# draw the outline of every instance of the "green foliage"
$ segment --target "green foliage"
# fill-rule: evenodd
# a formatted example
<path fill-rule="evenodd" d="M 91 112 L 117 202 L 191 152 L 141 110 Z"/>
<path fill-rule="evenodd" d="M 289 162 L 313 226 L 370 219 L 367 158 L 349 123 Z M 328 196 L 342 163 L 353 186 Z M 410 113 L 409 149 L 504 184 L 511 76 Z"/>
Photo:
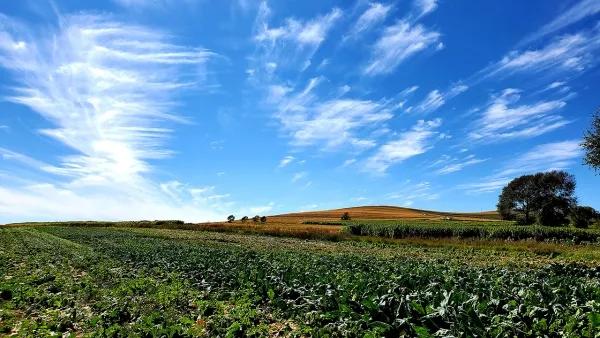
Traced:
<path fill-rule="evenodd" d="M 575 180 L 573 176 L 563 171 L 552 171 L 539 173 L 532 175 L 526 175 L 516 178 L 503 188 L 497 207 L 498 211 L 504 220 L 517 220 L 519 224 L 528 225 L 533 223 L 537 217 L 538 224 L 544 225 L 559 226 L 568 223 L 567 218 L 569 211 L 577 203 L 574 196 L 575 184 Z"/>
<path fill-rule="evenodd" d="M 347 224 L 347 231 L 353 235 L 379 236 L 391 238 L 405 238 L 409 237 L 430 238 L 447 238 L 451 237 L 462 238 L 513 240 L 564 241 L 580 243 L 584 242 L 595 243 L 600 241 L 600 230 L 588 230 L 565 227 L 521 226 L 505 221 L 496 222 L 476 221 L 424 221 L 406 220 L 404 221 L 355 221 Z"/>
<path fill-rule="evenodd" d="M 230 223 L 234 222 L 235 221 L 235 217 L 234 215 L 230 215 L 227 217 L 227 221 Z"/>
<path fill-rule="evenodd" d="M 329 221 L 303 221 L 302 224 L 313 225 L 344 225 L 346 224 L 338 221 L 336 222 Z"/>
<path fill-rule="evenodd" d="M 17 226 L 21 225 L 26 226 L 44 226 L 53 225 L 71 227 L 121 227 L 144 228 L 157 228 L 180 229 L 186 229 L 190 224 L 180 220 L 153 220 L 155 221 L 144 220 L 140 221 L 119 221 L 115 222 L 105 221 L 75 221 L 53 222 L 39 222 L 17 223 L 12 224 L 9 226 Z"/>
<path fill-rule="evenodd" d="M 344 212 L 341 217 L 340 219 L 346 221 L 351 220 L 351 217 L 349 213 L 348 212 Z"/>
<path fill-rule="evenodd" d="M 572 211 L 570 217 L 572 225 L 578 228 L 588 228 L 591 224 L 600 219 L 600 213 L 593 208 L 588 206 L 576 206 Z"/>
<path fill-rule="evenodd" d="M 542 204 L 540 209 L 537 214 L 537 223 L 542 225 L 555 226 L 563 226 L 569 224 L 568 216 L 572 209 L 574 204 L 568 200 L 551 196 Z"/>
<path fill-rule="evenodd" d="M 586 132 L 582 145 L 586 153 L 584 159 L 584 163 L 592 168 L 597 171 L 600 171 L 600 110 L 594 115 L 591 128 Z"/>
<path fill-rule="evenodd" d="M 249 220 L 248 216 L 243 216 L 241 219 L 242 222 L 244 223 Z"/>
<path fill-rule="evenodd" d="M 14 331 L 17 336 L 93 336 L 236 337 L 240 336 L 419 337 L 443 336 L 466 337 L 532 337 L 549 336 L 594 337 L 600 328 L 600 269 L 579 265 L 552 265 L 518 268 L 494 265 L 481 267 L 465 264 L 451 264 L 447 260 L 391 259 L 363 254 L 296 250 L 268 245 L 263 248 L 253 247 L 251 238 L 243 245 L 237 242 L 201 240 L 190 232 L 165 230 L 58 227 L 45 227 L 40 229 L 0 228 L 0 282 L 0 290 L 9 291 L 11 296 L 0 301 L 0 334 Z"/>

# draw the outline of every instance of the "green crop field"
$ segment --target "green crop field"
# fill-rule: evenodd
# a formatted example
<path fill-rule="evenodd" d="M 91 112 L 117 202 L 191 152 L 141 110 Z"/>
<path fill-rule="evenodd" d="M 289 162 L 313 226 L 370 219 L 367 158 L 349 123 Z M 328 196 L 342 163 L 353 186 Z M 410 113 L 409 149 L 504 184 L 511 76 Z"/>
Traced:
<path fill-rule="evenodd" d="M 346 229 L 350 234 L 357 235 L 378 236 L 392 238 L 421 237 L 426 238 L 445 238 L 449 237 L 508 240 L 566 241 L 576 243 L 600 243 L 600 229 L 581 229 L 569 227 L 527 226 L 517 225 L 512 222 L 500 221 L 455 221 L 407 220 L 377 221 L 369 220 L 367 221 L 354 221 L 346 223 Z"/>
<path fill-rule="evenodd" d="M 48 336 L 200 336 L 211 337 L 266 336 L 395 337 L 403 335 L 413 337 L 471 337 L 542 336 L 597 337 L 600 330 L 600 268 L 597 245 L 526 242 L 526 246 L 490 242 L 485 246 L 450 245 L 424 246 L 419 243 L 390 243 L 358 241 L 333 242 L 232 233 L 140 228 L 58 227 L 0 227 L 0 335 L 41 337 Z"/>

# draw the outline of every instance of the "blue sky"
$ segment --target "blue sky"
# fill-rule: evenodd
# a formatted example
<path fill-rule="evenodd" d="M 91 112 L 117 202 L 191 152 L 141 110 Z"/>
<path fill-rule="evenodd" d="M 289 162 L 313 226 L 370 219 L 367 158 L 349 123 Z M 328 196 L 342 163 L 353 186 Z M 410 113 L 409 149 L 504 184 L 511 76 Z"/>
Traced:
<path fill-rule="evenodd" d="M 597 0 L 561 1 L 490 1 L 462 2 L 437 0 L 369 1 L 216 1 L 162 0 L 66 1 L 3 1 L 0 6 L 0 222 L 35 220 L 89 219 L 151 219 L 218 220 L 231 213 L 239 216 L 362 205 L 394 205 L 437 210 L 477 211 L 494 209 L 500 189 L 515 176 L 550 169 L 564 169 L 576 175 L 579 203 L 600 208 L 600 178 L 582 164 L 581 138 L 599 104 L 600 4 Z"/>

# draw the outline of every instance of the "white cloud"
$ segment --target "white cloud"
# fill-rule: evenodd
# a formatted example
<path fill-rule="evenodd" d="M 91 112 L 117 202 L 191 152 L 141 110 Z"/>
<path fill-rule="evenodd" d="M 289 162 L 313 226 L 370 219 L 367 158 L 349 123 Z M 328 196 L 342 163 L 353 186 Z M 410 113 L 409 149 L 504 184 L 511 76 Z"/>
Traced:
<path fill-rule="evenodd" d="M 419 182 L 421 183 L 411 184 L 410 182 L 406 182 L 403 186 L 393 192 L 386 195 L 386 198 L 390 200 L 394 200 L 396 204 L 407 207 L 414 205 L 415 201 L 423 203 L 423 202 L 435 200 L 439 198 L 440 194 L 436 192 L 431 186 L 431 182 Z"/>
<path fill-rule="evenodd" d="M 281 168 L 285 167 L 291 163 L 295 160 L 295 157 L 290 155 L 288 155 L 281 159 L 281 160 L 279 163 L 278 167 Z"/>
<path fill-rule="evenodd" d="M 262 2 L 259 8 L 254 27 L 254 39 L 259 50 L 257 55 L 252 58 L 257 62 L 250 77 L 257 77 L 256 71 L 261 70 L 268 75 L 273 73 L 274 69 L 268 67 L 269 64 L 277 63 L 277 69 L 293 67 L 297 70 L 302 71 L 310 66 L 312 57 L 326 37 L 328 33 L 344 12 L 336 7 L 326 14 L 304 21 L 293 18 L 287 18 L 282 26 L 271 27 L 269 23 L 271 11 L 266 2 Z"/>
<path fill-rule="evenodd" d="M 269 204 L 261 206 L 257 206 L 251 207 L 247 210 L 249 210 L 251 214 L 259 214 L 257 215 L 264 214 L 269 212 L 273 209 L 274 205 L 274 202 L 270 202 Z"/>
<path fill-rule="evenodd" d="M 553 20 L 523 40 L 520 44 L 528 43 L 536 40 L 567 27 L 583 19 L 594 15 L 600 12 L 600 2 L 596 0 L 583 0 L 578 2 L 568 9 L 560 12 L 562 13 Z"/>
<path fill-rule="evenodd" d="M 496 192 L 506 185 L 506 184 L 510 182 L 511 178 L 501 177 L 489 177 L 478 182 L 462 185 L 459 187 L 471 193 L 483 193 Z"/>
<path fill-rule="evenodd" d="M 549 86 L 548 84 L 547 89 L 554 89 L 565 85 L 565 82 L 559 81 L 554 81 L 556 82 L 552 82 Z"/>
<path fill-rule="evenodd" d="M 460 171 L 467 167 L 487 161 L 486 159 L 481 159 L 477 158 L 473 155 L 469 155 L 463 158 L 456 158 L 446 157 L 439 160 L 434 163 L 433 166 L 439 166 L 439 168 L 435 171 L 437 174 L 444 175 Z"/>
<path fill-rule="evenodd" d="M 506 161 L 503 167 L 494 174 L 478 182 L 461 186 L 461 188 L 473 193 L 494 192 L 499 190 L 514 178 L 518 176 L 542 171 L 557 170 L 563 170 L 568 168 L 572 165 L 574 160 L 580 158 L 582 154 L 579 140 L 570 140 L 566 141 L 543 144 L 534 147 L 527 152 L 513 159 Z"/>
<path fill-rule="evenodd" d="M 293 184 L 307 177 L 308 173 L 306 172 L 298 172 L 293 175 L 291 180 Z"/>
<path fill-rule="evenodd" d="M 200 203 L 208 203 L 209 206 L 214 208 L 223 206 L 223 201 L 230 197 L 230 194 L 216 194 L 212 193 L 215 187 L 211 187 L 210 194 L 205 195 L 206 192 L 205 188 L 195 189 L 190 189 L 189 192 L 193 197 L 195 202 Z"/>
<path fill-rule="evenodd" d="M 384 5 L 380 3 L 370 3 L 368 8 L 358 19 L 348 34 L 345 38 L 357 38 L 361 34 L 371 29 L 378 24 L 384 21 L 387 16 L 392 8 L 392 5 Z"/>
<path fill-rule="evenodd" d="M 12 151 L 8 149 L 0 147 L 0 158 L 7 161 L 17 162 L 18 164 L 23 165 L 30 168 L 34 168 L 43 171 L 51 173 L 55 173 L 60 171 L 60 169 L 43 162 L 30 157 L 24 154 Z"/>
<path fill-rule="evenodd" d="M 351 201 L 357 203 L 367 203 L 365 202 L 369 200 L 369 198 L 363 196 L 359 196 L 357 197 L 351 198 Z"/>
<path fill-rule="evenodd" d="M 125 8 L 132 10 L 155 9 L 159 10 L 163 10 L 170 6 L 177 6 L 186 5 L 188 6 L 198 4 L 201 2 L 197 0 L 111 0 L 115 3 Z"/>
<path fill-rule="evenodd" d="M 483 111 L 481 117 L 475 122 L 472 130 L 469 134 L 469 138 L 473 140 L 481 140 L 487 142 L 493 142 L 505 139 L 521 138 L 525 138 L 537 136 L 544 134 L 559 128 L 569 123 L 569 122 L 556 112 L 565 106 L 566 102 L 561 100 L 541 101 L 532 104 L 516 105 L 521 96 L 519 90 L 510 88 L 504 90 L 501 94 L 494 98 L 487 108 Z"/>
<path fill-rule="evenodd" d="M 564 35 L 557 38 L 542 48 L 524 51 L 515 51 L 511 52 L 500 61 L 486 69 L 486 76 L 501 75 L 509 75 L 515 73 L 538 73 L 545 72 L 553 73 L 565 71 L 581 71 L 589 67 L 597 62 L 592 52 L 596 51 L 600 46 L 600 28 L 595 28 L 590 31 L 584 31 L 574 34 Z"/>
<path fill-rule="evenodd" d="M 579 140 L 571 140 L 567 141 L 543 144 L 534 147 L 534 148 L 518 157 L 497 174 L 503 176 L 520 174 L 524 172 L 531 172 L 543 170 L 553 170 L 566 169 L 571 165 L 573 160 L 581 157 L 582 151 Z"/>
<path fill-rule="evenodd" d="M 2 222 L 28 221 L 86 220 L 121 220 L 144 219 L 181 219 L 189 221 L 198 221 L 213 220 L 222 218 L 221 212 L 215 210 L 200 208 L 192 204 L 175 204 L 155 194 L 147 194 L 143 192 L 122 191 L 114 187 L 108 187 L 99 191 L 80 191 L 46 183 L 38 183 L 17 188 L 0 186 L 0 211 Z"/>
<path fill-rule="evenodd" d="M 357 162 L 358 161 L 354 158 L 350 159 L 348 159 L 343 162 L 342 167 L 347 167 Z"/>
<path fill-rule="evenodd" d="M 435 130 L 441 125 L 441 118 L 429 121 L 420 120 L 411 130 L 401 133 L 400 137 L 379 147 L 375 154 L 368 158 L 364 165 L 364 170 L 378 174 L 384 174 L 390 166 L 398 163 L 410 158 L 424 153 L 431 148 L 431 143 L 434 136 L 438 134 Z"/>
<path fill-rule="evenodd" d="M 420 104 L 415 107 L 415 111 L 420 112 L 432 112 L 436 110 L 444 104 L 445 100 L 441 93 L 437 90 L 434 90 L 430 92 Z"/>
<path fill-rule="evenodd" d="M 418 17 L 421 17 L 426 15 L 434 11 L 438 6 L 437 0 L 415 0 L 414 4 L 418 11 L 419 12 Z"/>
<path fill-rule="evenodd" d="M 430 113 L 435 111 L 445 104 L 447 100 L 451 99 L 469 89 L 469 87 L 463 84 L 457 84 L 452 86 L 449 90 L 443 93 L 436 89 L 429 92 L 427 96 L 417 105 L 413 107 L 410 111 L 414 111 L 418 113 Z"/>
<path fill-rule="evenodd" d="M 125 181 L 150 169 L 145 160 L 166 157 L 170 152 L 161 148 L 161 143 L 171 130 L 157 124 L 162 120 L 177 120 L 175 116 L 170 114 L 170 95 L 174 89 L 191 85 L 169 71 L 169 67 L 204 64 L 212 54 L 206 50 L 182 47 L 169 43 L 166 35 L 143 27 L 129 26 L 109 21 L 102 17 L 82 15 L 66 18 L 61 30 L 55 34 L 27 42 L 27 48 L 21 50 L 0 49 L 0 63 L 14 73 L 21 85 L 9 100 L 29 107 L 57 127 L 41 131 L 46 135 L 54 138 L 70 147 L 80 154 L 66 157 L 61 167 L 71 174 L 96 176 L 110 181 L 115 180 Z"/>
<path fill-rule="evenodd" d="M 412 94 L 418 90 L 420 86 L 414 85 L 413 86 L 403 89 L 397 96 L 404 98 Z"/>
<path fill-rule="evenodd" d="M 31 217 L 34 213 L 44 219 L 55 217 L 121 218 L 126 215 L 141 216 L 135 208 L 149 212 L 143 218 L 171 216 L 180 209 L 180 218 L 206 219 L 215 213 L 206 209 L 203 218 L 201 210 L 179 204 L 159 185 L 146 177 L 153 170 L 148 161 L 163 158 L 172 154 L 163 144 L 171 131 L 167 124 L 184 120 L 172 113 L 175 104 L 174 91 L 197 86 L 202 74 L 197 73 L 214 54 L 204 49 L 175 45 L 170 34 L 140 26 L 123 24 L 99 15 L 80 15 L 60 17 L 61 24 L 51 30 L 45 24 L 42 31 L 7 19 L 0 29 L 0 65 L 8 70 L 18 84 L 9 100 L 26 106 L 50 122 L 53 127 L 40 131 L 44 135 L 49 136 L 69 147 L 72 153 L 60 159 L 60 164 L 41 169 L 59 176 L 60 183 L 33 182 L 27 186 L 13 187 L 2 186 L 4 193 L 13 192 L 18 198 L 5 198 L 2 206 L 10 217 Z M 31 204 L 50 197 L 53 192 L 65 196 L 66 200 L 59 205 L 47 203 L 57 209 L 46 216 L 36 214 L 48 208 Z M 184 78 L 178 74 L 192 74 Z"/>
<path fill-rule="evenodd" d="M 325 150 L 332 150 L 344 146 L 349 146 L 359 149 L 372 148 L 376 142 L 367 138 L 360 138 L 357 133 L 372 130 L 394 116 L 387 107 L 386 103 L 346 98 L 338 98 L 327 100 L 320 100 L 314 92 L 316 88 L 323 79 L 313 78 L 301 91 L 277 96 L 276 100 L 271 101 L 278 109 L 275 116 L 281 124 L 283 130 L 292 140 L 292 144 L 296 146 L 323 146 Z"/>
<path fill-rule="evenodd" d="M 348 93 L 351 89 L 352 88 L 348 85 L 344 85 L 339 88 L 339 96 L 342 96 Z"/>
<path fill-rule="evenodd" d="M 410 57 L 438 43 L 440 38 L 440 34 L 434 31 L 430 31 L 421 25 L 412 25 L 405 21 L 400 21 L 394 25 L 387 27 L 372 48 L 370 61 L 363 70 L 364 74 L 371 75 L 387 74 L 392 72 L 404 61 Z"/>

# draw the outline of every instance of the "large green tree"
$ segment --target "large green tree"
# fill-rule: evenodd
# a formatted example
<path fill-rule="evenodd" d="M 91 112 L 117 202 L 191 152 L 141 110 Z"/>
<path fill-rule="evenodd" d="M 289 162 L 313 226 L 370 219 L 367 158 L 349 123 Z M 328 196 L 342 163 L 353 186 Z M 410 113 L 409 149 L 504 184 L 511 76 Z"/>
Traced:
<path fill-rule="evenodd" d="M 537 220 L 540 224 L 547 225 L 560 225 L 565 224 L 568 220 L 569 211 L 576 205 L 576 200 L 574 196 L 575 184 L 575 180 L 573 176 L 563 171 L 551 171 L 529 175 L 525 175 L 514 179 L 502 190 L 497 207 L 503 219 L 518 219 L 521 223 L 530 224 Z"/>
<path fill-rule="evenodd" d="M 525 175 L 514 179 L 506 186 L 503 189 L 499 197 L 498 210 L 503 219 L 510 220 L 515 220 L 518 216 L 523 217 L 522 221 L 526 224 L 530 224 L 532 221 L 532 212 L 537 209 L 536 203 L 537 199 L 535 191 L 536 191 L 533 178 L 533 175 Z"/>
<path fill-rule="evenodd" d="M 594 115 L 591 128 L 586 132 L 582 145 L 586 152 L 584 162 L 586 164 L 595 170 L 600 172 L 600 110 Z"/>

